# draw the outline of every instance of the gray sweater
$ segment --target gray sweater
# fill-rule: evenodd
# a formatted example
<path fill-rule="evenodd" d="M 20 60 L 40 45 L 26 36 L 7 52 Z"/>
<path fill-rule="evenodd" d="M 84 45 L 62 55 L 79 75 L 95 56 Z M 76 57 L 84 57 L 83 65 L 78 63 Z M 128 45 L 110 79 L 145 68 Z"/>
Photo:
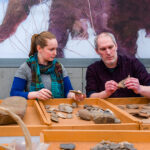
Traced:
<path fill-rule="evenodd" d="M 15 75 L 15 77 L 18 77 L 27 81 L 26 91 L 30 91 L 29 90 L 31 84 L 32 78 L 31 69 L 26 62 L 22 64 L 17 71 Z M 43 83 L 45 88 L 51 90 L 51 78 L 49 74 L 41 74 L 42 83 Z M 63 72 L 63 77 L 64 77 L 68 76 L 67 72 L 63 65 L 61 63 Z"/>

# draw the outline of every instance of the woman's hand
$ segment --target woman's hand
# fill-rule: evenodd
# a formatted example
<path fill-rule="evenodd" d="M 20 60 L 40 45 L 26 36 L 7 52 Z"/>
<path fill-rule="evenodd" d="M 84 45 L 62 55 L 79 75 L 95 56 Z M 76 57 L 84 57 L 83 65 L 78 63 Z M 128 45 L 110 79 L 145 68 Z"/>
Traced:
<path fill-rule="evenodd" d="M 105 83 L 105 92 L 108 97 L 114 93 L 118 88 L 118 83 L 112 80 L 108 81 Z"/>
<path fill-rule="evenodd" d="M 44 88 L 38 91 L 33 92 L 29 92 L 28 97 L 28 99 L 36 99 L 43 100 L 47 100 L 51 98 L 52 98 L 52 92 L 49 90 Z"/>
<path fill-rule="evenodd" d="M 80 101 L 84 100 L 85 97 L 86 99 L 86 95 L 82 93 L 82 92 L 78 90 L 77 92 L 70 91 L 67 96 L 67 98 L 71 98 L 75 100 L 76 101 Z"/>

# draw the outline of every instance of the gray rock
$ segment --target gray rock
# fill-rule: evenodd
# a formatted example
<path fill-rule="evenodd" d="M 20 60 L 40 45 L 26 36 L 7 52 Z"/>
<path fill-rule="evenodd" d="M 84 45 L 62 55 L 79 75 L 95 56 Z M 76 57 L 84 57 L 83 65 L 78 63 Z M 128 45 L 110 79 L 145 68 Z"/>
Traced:
<path fill-rule="evenodd" d="M 45 105 L 45 109 L 49 109 L 50 107 L 50 105 Z"/>
<path fill-rule="evenodd" d="M 74 150 L 75 148 L 75 144 L 70 143 L 68 144 L 60 144 L 60 149 L 67 150 Z"/>
<path fill-rule="evenodd" d="M 116 118 L 115 119 L 115 123 L 121 123 L 120 119 Z"/>
<path fill-rule="evenodd" d="M 51 116 L 51 120 L 58 123 L 59 121 L 59 119 L 57 117 Z"/>
<path fill-rule="evenodd" d="M 73 111 L 72 106 L 68 104 L 62 104 L 64 103 L 60 104 L 59 103 L 58 109 L 59 107 L 59 111 L 65 112 L 68 113 L 72 113 Z"/>
<path fill-rule="evenodd" d="M 63 119 L 66 119 L 66 116 L 62 113 L 59 112 L 57 113 L 58 117 L 59 117 Z"/>
<path fill-rule="evenodd" d="M 109 109 L 106 109 L 104 112 L 104 114 L 106 114 L 110 115 L 115 116 L 113 112 Z"/>
<path fill-rule="evenodd" d="M 19 116 L 22 120 L 26 112 L 27 104 L 27 100 L 25 98 L 17 96 L 11 96 L 13 97 L 9 97 L 5 99 L 4 99 L 0 105 L 0 106 L 8 109 Z M 8 114 L 2 111 L 0 111 L 0 124 L 3 125 L 12 124 L 17 123 L 8 115 L 6 115 Z"/>
<path fill-rule="evenodd" d="M 66 117 L 68 119 L 72 119 L 73 118 L 72 114 L 67 114 Z"/>
<path fill-rule="evenodd" d="M 51 113 L 51 120 L 58 123 L 59 122 L 58 115 L 55 113 Z"/>
<path fill-rule="evenodd" d="M 138 109 L 140 107 L 138 105 L 134 104 L 129 104 L 125 106 L 129 109 Z"/>
<path fill-rule="evenodd" d="M 109 114 L 104 114 L 98 113 L 93 119 L 93 121 L 97 124 L 104 124 L 111 123 L 115 123 L 115 119 L 114 116 L 113 116 Z"/>
<path fill-rule="evenodd" d="M 81 119 L 89 121 L 92 120 L 92 115 L 88 110 L 84 109 L 80 109 L 78 112 L 79 116 Z"/>
<path fill-rule="evenodd" d="M 119 108 L 124 110 L 126 107 L 125 105 L 117 105 L 118 108 L 119 106 Z"/>
<path fill-rule="evenodd" d="M 73 102 L 72 104 L 72 108 L 77 108 L 78 106 L 76 102 Z"/>
<path fill-rule="evenodd" d="M 90 149 L 91 150 L 136 150 L 133 145 L 133 144 L 126 142 L 115 143 L 113 142 L 107 141 L 103 141 L 99 143 L 95 145 L 96 146 Z"/>

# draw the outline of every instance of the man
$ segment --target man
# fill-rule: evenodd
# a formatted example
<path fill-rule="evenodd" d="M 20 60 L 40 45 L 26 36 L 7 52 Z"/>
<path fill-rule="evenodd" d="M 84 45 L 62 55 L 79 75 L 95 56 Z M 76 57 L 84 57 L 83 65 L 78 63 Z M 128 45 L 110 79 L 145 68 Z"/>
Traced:
<path fill-rule="evenodd" d="M 136 58 L 130 58 L 126 56 L 119 55 L 117 52 L 117 44 L 114 35 L 110 33 L 104 32 L 97 36 L 95 40 L 95 49 L 97 53 L 101 58 L 101 60 L 94 63 L 87 68 L 86 77 L 87 84 L 86 87 L 86 93 L 88 97 L 108 98 L 109 97 L 133 97 L 144 96 L 150 98 L 150 74 L 148 74 L 144 66 Z M 125 78 L 127 78 L 124 83 L 125 88 L 119 88 L 118 83 Z M 127 77 L 130 75 L 129 79 Z"/>

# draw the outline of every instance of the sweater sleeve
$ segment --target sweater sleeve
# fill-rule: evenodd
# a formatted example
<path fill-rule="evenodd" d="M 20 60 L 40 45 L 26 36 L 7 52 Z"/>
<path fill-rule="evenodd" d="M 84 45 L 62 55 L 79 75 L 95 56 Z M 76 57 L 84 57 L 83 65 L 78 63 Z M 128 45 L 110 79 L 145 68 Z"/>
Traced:
<path fill-rule="evenodd" d="M 65 96 L 66 98 L 70 90 L 73 90 L 71 83 L 71 82 L 68 76 L 67 76 L 63 78 L 64 84 L 64 90 Z"/>
<path fill-rule="evenodd" d="M 139 79 L 141 85 L 150 86 L 150 75 L 147 71 L 143 64 L 142 64 L 137 58 L 133 59 L 132 65 L 133 63 L 134 77 L 135 77 Z"/>
<path fill-rule="evenodd" d="M 24 92 L 27 82 L 26 80 L 18 77 L 14 77 L 13 83 L 11 88 L 10 95 L 11 96 L 21 96 L 27 99 L 28 99 L 28 93 L 30 92 Z"/>

